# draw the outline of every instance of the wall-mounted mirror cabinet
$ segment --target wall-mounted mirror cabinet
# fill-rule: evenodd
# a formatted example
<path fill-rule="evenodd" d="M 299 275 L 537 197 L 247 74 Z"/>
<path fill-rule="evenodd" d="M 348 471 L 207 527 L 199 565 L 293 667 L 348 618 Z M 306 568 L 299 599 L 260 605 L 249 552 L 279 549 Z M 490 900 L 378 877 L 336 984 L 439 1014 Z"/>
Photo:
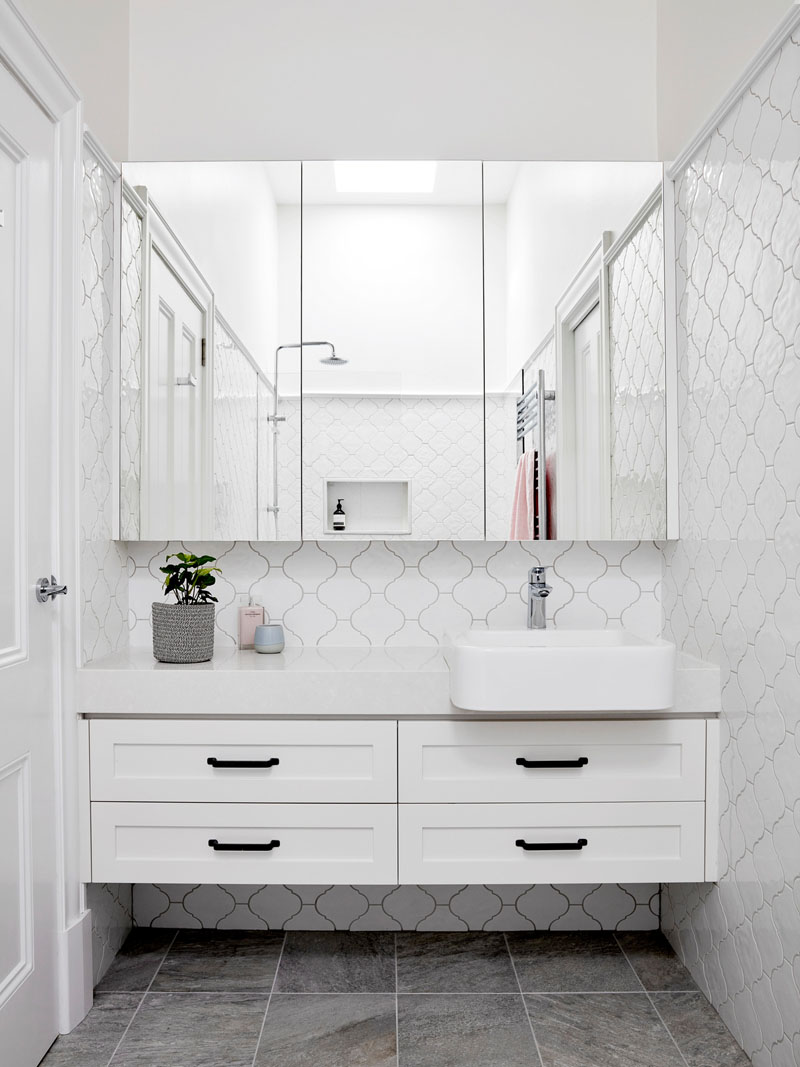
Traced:
<path fill-rule="evenodd" d="M 344 162 L 129 163 L 123 167 L 120 380 L 120 528 L 124 540 L 179 539 L 631 539 L 676 537 L 667 471 L 673 441 L 670 346 L 665 315 L 666 285 L 661 165 L 655 163 L 352 161 Z"/>

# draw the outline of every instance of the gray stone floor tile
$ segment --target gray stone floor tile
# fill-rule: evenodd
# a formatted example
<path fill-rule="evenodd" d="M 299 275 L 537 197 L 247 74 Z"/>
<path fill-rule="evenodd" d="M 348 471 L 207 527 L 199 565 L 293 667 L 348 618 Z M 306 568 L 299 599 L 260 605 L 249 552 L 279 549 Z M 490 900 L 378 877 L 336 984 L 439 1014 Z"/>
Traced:
<path fill-rule="evenodd" d="M 266 996 L 239 994 L 167 993 L 150 993 L 146 997 L 113 1060 L 113 1067 L 251 1067 L 268 1001 Z"/>
<path fill-rule="evenodd" d="M 508 933 L 508 942 L 522 991 L 531 993 L 638 991 L 641 985 L 611 933 L 578 932 L 574 933 L 542 933 Z"/>
<path fill-rule="evenodd" d="M 681 1051 L 689 1067 L 749 1067 L 750 1061 L 741 1049 L 720 1017 L 699 990 L 694 992 L 652 993 L 653 1002 Z"/>
<path fill-rule="evenodd" d="M 92 1009 L 87 1016 L 70 1034 L 59 1036 L 39 1067 L 106 1067 L 115 1049 L 141 1001 L 142 993 L 96 993 Z"/>
<path fill-rule="evenodd" d="M 398 991 L 408 993 L 518 993 L 517 982 L 503 935 L 494 933 L 399 933 L 397 937 L 397 971 Z"/>
<path fill-rule="evenodd" d="M 680 1054 L 645 993 L 626 994 L 597 994 L 581 996 L 577 994 L 527 995 L 525 999 L 544 1067 L 668 1067 L 684 1067 Z"/>
<path fill-rule="evenodd" d="M 521 995 L 457 995 L 439 994 L 427 995 L 401 994 L 398 998 L 398 1041 L 399 1067 L 538 1067 L 539 1061 Z"/>
<path fill-rule="evenodd" d="M 274 994 L 271 999 L 255 1067 L 396 1067 L 396 1003 L 394 994 Z"/>
<path fill-rule="evenodd" d="M 153 983 L 152 991 L 270 993 L 284 940 L 283 932 L 237 931 L 188 931 L 181 931 L 161 967 Z"/>
<path fill-rule="evenodd" d="M 394 992 L 396 987 L 394 935 L 385 933 L 323 932 L 292 932 L 287 934 L 275 987 L 276 992 L 364 993 L 369 992 Z"/>
<path fill-rule="evenodd" d="M 697 987 L 689 972 L 680 961 L 666 938 L 660 931 L 616 933 L 615 937 L 643 985 L 649 991 L 696 991 Z"/>
<path fill-rule="evenodd" d="M 131 932 L 103 978 L 96 988 L 96 992 L 145 992 L 164 957 L 175 935 L 175 930 L 166 929 L 136 928 Z"/>

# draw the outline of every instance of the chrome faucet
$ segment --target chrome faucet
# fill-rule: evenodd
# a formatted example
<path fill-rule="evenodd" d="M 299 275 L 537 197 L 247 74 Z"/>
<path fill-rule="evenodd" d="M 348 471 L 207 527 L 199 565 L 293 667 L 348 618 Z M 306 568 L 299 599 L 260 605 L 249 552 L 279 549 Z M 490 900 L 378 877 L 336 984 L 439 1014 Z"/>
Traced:
<path fill-rule="evenodd" d="M 528 580 L 528 594 L 527 629 L 546 629 L 546 599 L 552 590 L 545 580 L 545 568 L 541 566 L 535 566 L 530 569 Z"/>

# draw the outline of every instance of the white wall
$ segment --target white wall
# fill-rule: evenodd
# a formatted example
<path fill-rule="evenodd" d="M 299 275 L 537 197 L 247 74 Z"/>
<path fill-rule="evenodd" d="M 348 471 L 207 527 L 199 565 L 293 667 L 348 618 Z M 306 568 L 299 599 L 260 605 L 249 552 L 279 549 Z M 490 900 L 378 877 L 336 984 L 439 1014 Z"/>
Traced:
<path fill-rule="evenodd" d="M 84 120 L 109 154 L 116 160 L 127 158 L 128 147 L 129 91 L 129 0 L 15 0 L 25 16 L 32 24 L 53 56 L 80 91 L 84 104 Z"/>
<path fill-rule="evenodd" d="M 338 354 L 351 361 L 344 368 L 322 368 L 309 350 L 304 367 L 304 390 L 313 392 L 433 394 L 480 394 L 483 388 L 482 325 L 482 227 L 480 206 L 323 206 L 311 205 L 304 208 L 303 235 L 303 338 L 333 341 Z"/>
<path fill-rule="evenodd" d="M 505 391 L 511 384 L 507 367 L 507 211 L 505 205 L 486 203 L 484 210 L 484 277 L 486 392 L 493 393 Z"/>
<path fill-rule="evenodd" d="M 745 67 L 792 5 L 788 0 L 657 0 L 657 87 L 658 159 L 673 160 L 697 132 L 742 73 Z"/>
<path fill-rule="evenodd" d="M 605 229 L 617 234 L 626 226 L 661 179 L 661 168 L 659 164 L 601 163 L 536 163 L 521 165 L 507 204 L 507 322 L 508 376 L 515 374 L 553 326 L 555 304 L 600 239 Z"/>
<path fill-rule="evenodd" d="M 278 239 L 276 207 L 266 170 L 261 163 L 212 163 L 126 164 L 123 169 L 126 180 L 133 185 L 144 185 L 176 234 L 196 263 L 214 291 L 217 308 L 266 371 L 271 372 L 274 349 L 277 343 L 278 271 Z M 299 228 L 293 236 L 299 244 Z"/>
<path fill-rule="evenodd" d="M 131 159 L 515 158 L 642 159 L 655 158 L 655 0 L 538 0 L 403 0 L 294 0 L 289 4 L 257 0 L 131 0 Z"/>

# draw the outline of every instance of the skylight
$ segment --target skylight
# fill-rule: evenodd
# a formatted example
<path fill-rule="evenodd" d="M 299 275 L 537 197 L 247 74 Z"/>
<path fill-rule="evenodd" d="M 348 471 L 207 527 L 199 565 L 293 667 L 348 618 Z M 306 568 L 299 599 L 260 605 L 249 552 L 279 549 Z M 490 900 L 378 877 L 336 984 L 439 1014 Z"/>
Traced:
<path fill-rule="evenodd" d="M 406 193 L 431 193 L 435 187 L 437 166 L 436 162 L 426 161 L 337 161 L 333 163 L 336 191 L 343 193 L 368 193 L 383 194 Z"/>

